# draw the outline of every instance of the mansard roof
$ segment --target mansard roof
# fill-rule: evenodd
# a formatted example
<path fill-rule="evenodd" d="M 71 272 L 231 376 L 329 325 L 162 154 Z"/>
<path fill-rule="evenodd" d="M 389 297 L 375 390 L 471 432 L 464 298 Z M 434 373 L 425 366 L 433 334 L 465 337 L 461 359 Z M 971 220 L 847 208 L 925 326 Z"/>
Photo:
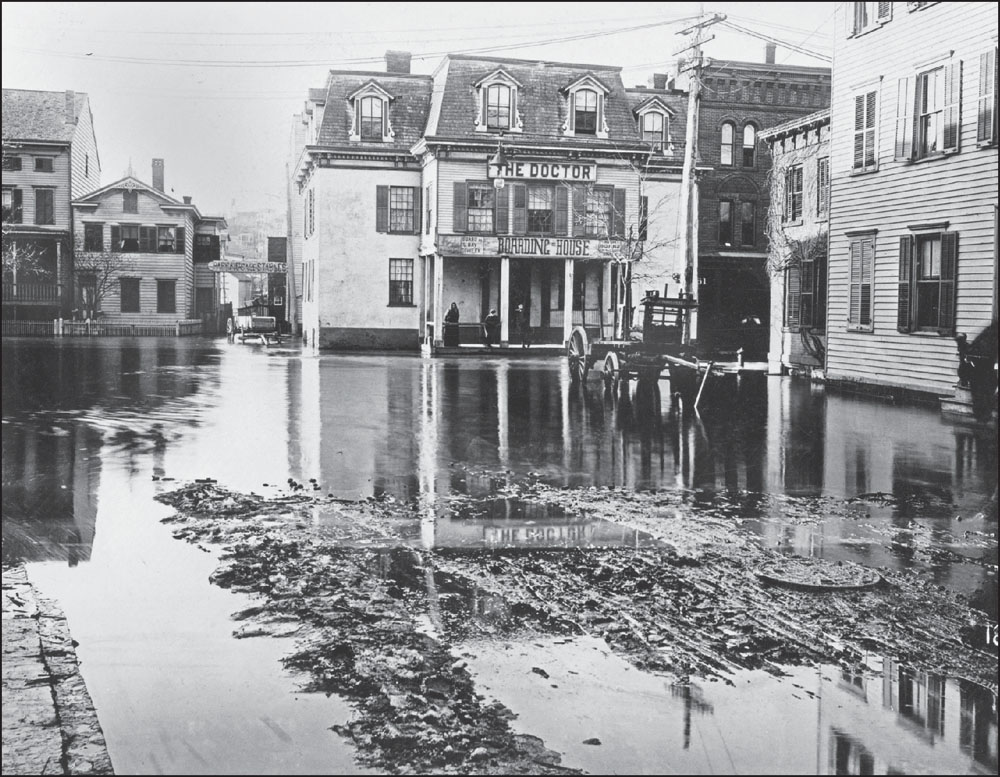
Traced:
<path fill-rule="evenodd" d="M 324 113 L 318 136 L 317 145 L 349 145 L 353 148 L 406 151 L 423 136 L 431 100 L 432 78 L 426 75 L 357 71 L 330 71 L 327 82 Z M 388 116 L 394 136 L 390 142 L 350 141 L 350 133 L 354 116 L 353 95 L 363 88 L 374 84 L 391 98 Z"/>
<path fill-rule="evenodd" d="M 517 136 L 518 144 L 536 142 L 545 144 L 606 146 L 610 143 L 638 143 L 638 129 L 623 86 L 620 67 L 586 64 L 576 64 L 451 54 L 447 56 L 435 74 L 433 107 L 427 125 L 427 134 L 436 139 L 454 140 L 483 138 L 483 132 L 477 132 L 474 124 L 478 109 L 477 85 L 499 69 L 519 82 L 517 108 L 523 123 L 523 129 Z M 604 110 L 609 132 L 607 140 L 591 136 L 565 136 L 563 128 L 567 120 L 568 102 L 564 91 L 588 75 L 597 81 L 609 91 Z"/>

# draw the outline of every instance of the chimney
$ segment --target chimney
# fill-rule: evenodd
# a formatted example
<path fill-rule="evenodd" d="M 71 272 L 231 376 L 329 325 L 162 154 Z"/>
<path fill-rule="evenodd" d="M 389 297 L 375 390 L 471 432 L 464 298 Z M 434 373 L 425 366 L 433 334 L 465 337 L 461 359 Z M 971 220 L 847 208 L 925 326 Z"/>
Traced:
<path fill-rule="evenodd" d="M 766 43 L 765 48 L 765 64 L 775 64 L 776 49 L 776 45 L 772 43 Z"/>
<path fill-rule="evenodd" d="M 153 158 L 152 163 L 152 182 L 153 188 L 161 192 L 164 192 L 164 159 Z"/>
<path fill-rule="evenodd" d="M 189 205 L 193 204 L 192 203 L 192 196 L 187 195 L 183 195 L 183 200 L 184 204 Z"/>
<path fill-rule="evenodd" d="M 656 89 L 665 89 L 668 79 L 668 74 L 662 73 L 654 73 L 652 77 L 652 86 Z"/>
<path fill-rule="evenodd" d="M 76 124 L 75 92 L 72 90 L 66 90 L 65 95 L 65 122 L 72 124 Z"/>
<path fill-rule="evenodd" d="M 386 68 L 386 73 L 393 73 L 410 74 L 411 53 L 406 51 L 395 51 L 389 50 L 385 52 Z"/>

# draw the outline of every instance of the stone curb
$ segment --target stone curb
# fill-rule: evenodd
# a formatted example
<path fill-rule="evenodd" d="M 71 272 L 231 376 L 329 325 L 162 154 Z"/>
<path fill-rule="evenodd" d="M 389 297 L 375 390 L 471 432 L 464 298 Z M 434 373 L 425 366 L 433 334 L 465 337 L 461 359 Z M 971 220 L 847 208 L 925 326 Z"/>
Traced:
<path fill-rule="evenodd" d="M 21 775 L 40 774 L 104 775 L 114 773 L 96 711 L 79 670 L 75 647 L 64 615 L 55 603 L 37 594 L 22 565 L 3 570 L 2 644 L 3 656 L 2 680 L 3 698 L 2 774 Z"/>

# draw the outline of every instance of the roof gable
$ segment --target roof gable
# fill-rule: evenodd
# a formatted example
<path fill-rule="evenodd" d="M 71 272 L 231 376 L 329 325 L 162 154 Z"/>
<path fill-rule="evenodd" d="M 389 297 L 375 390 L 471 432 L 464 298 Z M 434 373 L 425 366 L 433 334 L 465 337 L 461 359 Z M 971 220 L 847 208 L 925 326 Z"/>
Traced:
<path fill-rule="evenodd" d="M 155 199 L 159 200 L 162 205 L 185 207 L 194 207 L 182 203 L 149 185 L 142 182 L 132 176 L 127 176 L 115 182 L 102 187 L 74 200 L 74 204 L 97 204 L 116 190 L 133 191 L 140 191 Z"/>
<path fill-rule="evenodd" d="M 370 96 L 377 96 L 388 101 L 392 101 L 396 98 L 387 91 L 374 79 L 370 80 L 348 95 L 347 99 L 352 100 L 356 100 L 361 97 Z"/>
<path fill-rule="evenodd" d="M 592 73 L 588 72 L 563 87 L 561 91 L 568 94 L 573 91 L 586 88 L 592 88 L 602 90 L 606 95 L 612 90 L 603 81 Z"/>

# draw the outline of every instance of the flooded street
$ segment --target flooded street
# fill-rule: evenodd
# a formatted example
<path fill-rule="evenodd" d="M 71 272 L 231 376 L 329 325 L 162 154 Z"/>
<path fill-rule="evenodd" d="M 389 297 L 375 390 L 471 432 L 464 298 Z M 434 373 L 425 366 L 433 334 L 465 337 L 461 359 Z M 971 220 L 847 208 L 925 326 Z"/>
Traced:
<path fill-rule="evenodd" d="M 64 608 L 117 773 L 365 773 L 395 766 L 444 772 L 477 762 L 486 772 L 494 745 L 456 739 L 478 724 L 534 769 L 609 773 L 997 773 L 996 621 L 997 617 L 997 431 L 943 418 L 937 410 L 833 393 L 801 381 L 760 376 L 720 378 L 699 415 L 672 406 L 667 381 L 655 392 L 609 397 L 595 374 L 583 389 L 571 385 L 563 357 L 449 360 L 387 355 L 316 356 L 208 339 L 3 340 L 3 561 L 25 561 L 32 581 Z M 828 568 L 876 568 L 902 600 L 885 593 L 790 593 L 762 587 L 747 564 L 811 558 Z M 940 619 L 961 653 L 947 666 L 913 648 L 923 618 L 933 625 L 938 599 L 950 596 Z M 856 623 L 898 616 L 912 632 L 872 632 L 833 650 L 818 644 L 844 642 L 831 611 Z M 429 761 L 399 762 L 409 725 L 420 723 Z M 815 621 L 780 622 L 783 612 L 815 614 Z M 992 664 L 992 686 L 982 679 L 983 653 Z M 364 629 L 342 614 L 365 612 Z"/>

